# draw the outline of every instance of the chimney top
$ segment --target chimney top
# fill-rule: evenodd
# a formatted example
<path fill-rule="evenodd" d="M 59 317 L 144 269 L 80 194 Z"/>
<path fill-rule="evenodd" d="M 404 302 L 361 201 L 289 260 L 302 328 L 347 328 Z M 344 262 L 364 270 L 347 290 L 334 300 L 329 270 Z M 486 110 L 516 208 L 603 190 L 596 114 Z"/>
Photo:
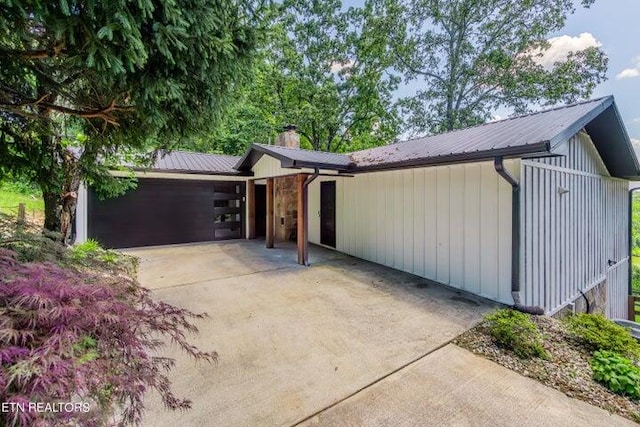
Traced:
<path fill-rule="evenodd" d="M 283 132 L 278 135 L 275 141 L 275 145 L 280 146 L 291 148 L 300 148 L 300 138 L 296 130 L 296 126 L 293 124 L 288 124 L 283 127 Z"/>

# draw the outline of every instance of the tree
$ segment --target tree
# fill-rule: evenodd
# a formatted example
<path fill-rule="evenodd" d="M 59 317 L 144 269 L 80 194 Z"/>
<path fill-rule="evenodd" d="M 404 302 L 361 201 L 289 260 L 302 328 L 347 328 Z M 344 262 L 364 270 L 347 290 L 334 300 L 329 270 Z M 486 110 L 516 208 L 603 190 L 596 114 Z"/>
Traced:
<path fill-rule="evenodd" d="M 237 103 L 212 139 L 217 141 L 216 146 L 231 154 L 239 154 L 251 142 L 270 142 L 286 124 L 295 124 L 301 136 L 302 145 L 315 150 L 334 151 L 347 151 L 363 146 L 378 145 L 394 138 L 397 131 L 398 120 L 391 96 L 399 80 L 387 73 L 388 65 L 381 54 L 385 51 L 384 35 L 377 34 L 369 23 L 371 10 L 354 8 L 344 10 L 339 0 L 320 1 L 287 0 L 273 8 L 266 43 L 260 50 L 261 60 L 257 61 L 250 85 L 239 94 Z M 221 146 L 220 141 L 233 142 Z"/>
<path fill-rule="evenodd" d="M 548 105 L 563 102 L 572 102 L 589 96 L 597 84 L 605 78 L 607 60 L 603 52 L 595 46 L 569 53 L 566 58 L 551 65 L 542 64 L 541 57 L 549 46 L 548 35 L 561 29 L 568 15 L 574 12 L 574 0 L 569 0 L 370 0 L 369 4 L 378 18 L 376 24 L 379 32 L 389 35 L 387 53 L 393 60 L 395 69 L 402 74 L 405 82 L 417 83 L 419 88 L 414 95 L 402 100 L 403 108 L 408 114 L 407 124 L 414 131 L 442 132 L 485 122 L 496 108 L 505 107 L 520 113 L 526 112 L 534 105 Z M 583 0 L 582 5 L 588 8 L 595 0 Z"/>
<path fill-rule="evenodd" d="M 0 171 L 24 175 L 42 187 L 45 204 L 45 229 L 61 231 L 63 238 L 68 237 L 75 210 L 76 193 L 81 179 L 118 193 L 107 172 L 110 158 L 120 163 L 129 149 L 145 149 L 172 148 L 182 139 L 212 128 L 218 119 L 230 91 L 246 74 L 256 42 L 263 8 L 260 0 L 217 1 L 195 0 L 168 3 L 155 0 L 115 1 L 64 0 L 53 2 L 27 0 L 19 2 L 1 2 L 0 30 Z"/>

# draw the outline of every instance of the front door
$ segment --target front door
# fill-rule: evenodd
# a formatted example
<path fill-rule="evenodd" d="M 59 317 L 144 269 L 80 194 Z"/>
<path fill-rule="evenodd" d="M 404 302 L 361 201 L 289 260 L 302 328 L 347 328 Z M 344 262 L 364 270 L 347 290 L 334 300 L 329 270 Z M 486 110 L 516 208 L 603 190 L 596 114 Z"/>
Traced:
<path fill-rule="evenodd" d="M 266 237 L 266 194 L 266 185 L 255 184 L 255 189 L 255 237 Z"/>
<path fill-rule="evenodd" d="M 321 206 L 320 213 L 320 242 L 324 245 L 334 247 L 336 246 L 336 185 L 335 181 L 328 181 L 324 182 L 321 182 L 321 187 L 320 202 Z"/>

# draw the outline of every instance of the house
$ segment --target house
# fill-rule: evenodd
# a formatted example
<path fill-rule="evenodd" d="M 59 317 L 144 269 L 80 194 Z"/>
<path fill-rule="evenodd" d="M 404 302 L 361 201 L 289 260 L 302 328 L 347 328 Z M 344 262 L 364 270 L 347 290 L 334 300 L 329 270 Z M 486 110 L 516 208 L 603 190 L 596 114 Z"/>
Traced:
<path fill-rule="evenodd" d="M 626 319 L 629 290 L 629 204 L 628 181 L 640 177 L 640 167 L 612 96 L 460 130 L 347 154 L 327 153 L 301 150 L 293 128 L 281 134 L 276 145 L 253 144 L 242 158 L 179 152 L 160 157 L 150 171 L 138 171 L 139 188 L 117 199 L 101 201 L 84 188 L 79 197 L 77 239 L 96 238 L 109 246 L 120 247 L 262 237 L 270 248 L 275 241 L 293 239 L 298 241 L 298 263 L 305 264 L 308 259 L 307 241 L 413 274 L 502 303 L 542 308 L 548 315 L 571 309 L 584 298 L 604 309 L 609 317 Z"/>

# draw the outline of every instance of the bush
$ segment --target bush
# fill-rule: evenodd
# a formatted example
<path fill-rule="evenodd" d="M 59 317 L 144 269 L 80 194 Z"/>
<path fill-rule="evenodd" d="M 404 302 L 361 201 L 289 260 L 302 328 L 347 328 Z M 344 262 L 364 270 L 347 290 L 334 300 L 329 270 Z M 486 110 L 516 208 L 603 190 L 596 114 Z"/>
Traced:
<path fill-rule="evenodd" d="M 514 352 L 518 357 L 525 358 L 538 357 L 547 359 L 548 355 L 541 343 L 542 337 L 535 323 L 530 319 L 529 315 L 510 309 L 500 309 L 485 316 L 486 325 L 495 343 Z"/>
<path fill-rule="evenodd" d="M 97 241 L 92 239 L 89 239 L 83 243 L 72 246 L 69 250 L 69 257 L 73 260 L 80 261 L 84 261 L 91 257 L 95 256 L 102 249 Z"/>
<path fill-rule="evenodd" d="M 191 320 L 204 317 L 151 299 L 150 292 L 127 277 L 94 273 L 89 270 L 69 269 L 53 263 L 22 263 L 15 252 L 0 248 L 0 401 L 19 403 L 35 402 L 56 403 L 81 401 L 88 404 L 89 412 L 14 412 L 0 413 L 0 425 L 30 426 L 35 425 L 80 425 L 89 427 L 107 424 L 105 420 L 117 419 L 122 425 L 140 422 L 144 411 L 143 397 L 148 389 L 156 389 L 169 409 L 189 408 L 190 402 L 176 397 L 172 392 L 166 374 L 174 365 L 173 359 L 153 356 L 169 340 L 197 360 L 216 361 L 216 352 L 202 352 L 187 342 L 186 333 L 198 331 Z"/>
<path fill-rule="evenodd" d="M 633 337 L 628 329 L 621 326 L 599 314 L 586 314 L 582 313 L 568 318 L 569 330 L 576 339 L 581 343 L 590 351 L 606 350 L 615 352 L 636 360 L 640 359 L 640 343 Z"/>
<path fill-rule="evenodd" d="M 640 295 L 640 265 L 636 262 L 632 261 L 632 293 L 635 295 Z M 640 253 L 640 248 L 639 251 Z"/>
<path fill-rule="evenodd" d="M 629 396 L 634 399 L 640 399 L 640 367 L 636 366 L 628 359 L 614 352 L 603 350 L 601 351 L 596 351 L 591 362 L 591 367 L 593 371 L 593 378 L 597 381 L 603 384 L 609 389 L 617 394 Z"/>

